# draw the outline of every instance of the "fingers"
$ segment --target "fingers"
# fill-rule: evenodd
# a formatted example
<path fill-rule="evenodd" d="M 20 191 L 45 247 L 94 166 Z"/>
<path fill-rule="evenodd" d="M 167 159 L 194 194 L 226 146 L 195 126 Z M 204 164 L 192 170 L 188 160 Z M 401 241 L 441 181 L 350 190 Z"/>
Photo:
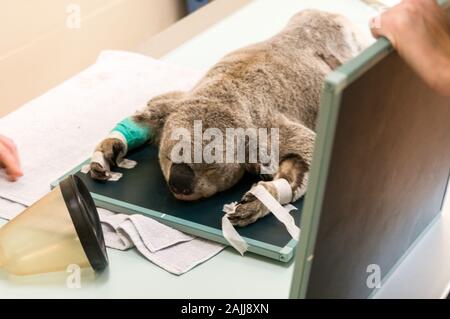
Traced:
<path fill-rule="evenodd" d="M 371 19 L 369 23 L 370 27 L 370 30 L 372 34 L 375 38 L 385 37 L 386 38 L 392 43 L 394 47 L 396 46 L 396 42 L 392 26 L 391 27 L 392 21 L 391 14 L 390 12 L 386 12 L 384 13 Z"/>
<path fill-rule="evenodd" d="M 397 39 L 402 32 L 404 28 L 409 28 L 411 23 L 414 23 L 414 20 L 417 15 L 422 9 L 423 3 L 422 5 L 423 0 L 404 0 L 381 14 L 370 21 L 370 29 L 372 34 L 376 39 L 382 36 L 388 39 L 397 49 L 398 43 Z M 429 2 L 429 0 L 425 0 L 423 1 Z"/>
<path fill-rule="evenodd" d="M 370 20 L 370 28 L 372 35 L 376 38 L 383 36 L 387 38 L 397 49 L 400 44 L 399 41 L 403 34 L 419 23 L 420 17 L 424 15 L 428 11 L 439 8 L 437 2 L 433 0 L 403 0 L 403 1 L 387 10 L 377 17 Z"/>
<path fill-rule="evenodd" d="M 378 38 L 382 36 L 381 25 L 381 21 L 382 15 L 379 16 L 375 17 L 374 17 L 370 20 L 369 24 L 372 35 L 376 38 Z"/>
<path fill-rule="evenodd" d="M 7 137 L 0 135 L 0 143 L 4 145 L 11 153 L 18 162 L 19 160 L 19 158 L 16 145 L 15 144 L 12 140 Z"/>
<path fill-rule="evenodd" d="M 443 9 L 439 6 L 435 0 L 404 0 L 399 4 L 386 11 L 378 17 L 372 20 L 370 25 L 372 33 L 375 37 L 385 36 L 390 41 L 398 53 L 419 76 L 433 89 L 438 93 L 446 96 L 450 96 L 450 71 L 450 58 L 450 20 Z"/>
<path fill-rule="evenodd" d="M 0 136 L 0 159 L 1 167 L 4 168 L 8 176 L 9 180 L 14 181 L 23 175 L 23 173 L 20 167 L 20 162 L 19 157 L 16 146 L 12 140 L 4 136 Z"/>

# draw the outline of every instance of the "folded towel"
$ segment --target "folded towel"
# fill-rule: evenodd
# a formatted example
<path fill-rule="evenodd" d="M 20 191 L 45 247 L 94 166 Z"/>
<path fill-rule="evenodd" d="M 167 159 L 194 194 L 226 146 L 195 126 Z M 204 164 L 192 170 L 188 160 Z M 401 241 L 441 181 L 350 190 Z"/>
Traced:
<path fill-rule="evenodd" d="M 99 208 L 100 218 L 104 226 L 107 226 L 108 230 L 114 230 L 120 240 L 124 237 L 124 243 L 114 247 L 112 243 L 108 246 L 122 250 L 130 248 L 130 243 L 127 239 L 126 232 L 127 228 L 123 228 L 128 222 L 135 228 L 141 239 L 151 252 L 155 252 L 162 249 L 167 248 L 175 244 L 192 240 L 196 237 L 188 235 L 158 222 L 150 218 L 140 215 L 110 214 L 109 211 Z M 109 214 L 105 214 L 106 211 Z"/>
<path fill-rule="evenodd" d="M 106 242 L 107 246 L 113 248 L 121 250 L 126 250 L 135 246 L 141 254 L 154 263 L 172 273 L 179 275 L 184 273 L 218 253 L 224 248 L 224 246 L 213 242 L 187 235 L 144 216 L 140 215 L 136 215 L 110 214 L 110 212 L 103 209 L 99 209 L 101 219 Z"/>
<path fill-rule="evenodd" d="M 107 51 L 102 53 L 94 65 L 67 81 L 0 120 L 0 132 L 12 138 L 18 146 L 25 176 L 15 183 L 9 182 L 0 176 L 0 218 L 10 219 L 47 193 L 51 182 L 55 180 L 90 156 L 94 147 L 116 123 L 143 106 L 153 96 L 172 90 L 187 90 L 194 85 L 201 75 L 197 72 L 181 69 L 138 54 L 113 51 Z M 136 247 L 147 259 L 174 274 L 182 274 L 215 255 L 223 249 L 222 245 L 187 235 L 141 215 L 118 215 L 103 209 L 99 209 L 107 247 L 124 250 Z"/>

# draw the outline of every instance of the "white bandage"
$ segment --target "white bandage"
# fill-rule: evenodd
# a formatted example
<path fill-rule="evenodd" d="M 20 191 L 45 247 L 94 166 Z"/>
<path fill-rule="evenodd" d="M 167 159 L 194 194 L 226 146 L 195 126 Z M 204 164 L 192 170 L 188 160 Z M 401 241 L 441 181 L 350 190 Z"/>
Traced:
<path fill-rule="evenodd" d="M 99 151 L 95 151 L 92 156 L 91 159 L 91 163 L 96 163 L 100 165 L 103 168 L 108 171 L 110 170 L 110 166 L 108 162 L 105 158 L 103 153 Z"/>
<path fill-rule="evenodd" d="M 99 151 L 95 151 L 91 158 L 91 163 L 96 163 L 100 165 L 101 167 L 105 169 L 107 177 L 108 177 L 108 181 L 118 181 L 122 176 L 122 174 L 117 172 L 111 172 L 109 163 L 105 158 L 103 153 Z"/>
<path fill-rule="evenodd" d="M 286 204 L 291 202 L 292 200 L 292 189 L 289 183 L 286 179 L 281 178 L 275 180 L 271 182 L 274 187 L 276 188 L 278 196 L 278 200 L 280 204 Z"/>
<path fill-rule="evenodd" d="M 130 169 L 134 168 L 137 164 L 137 162 L 135 161 L 123 158 L 117 165 L 118 167 L 126 169 Z"/>
<path fill-rule="evenodd" d="M 239 234 L 231 223 L 228 218 L 228 213 L 234 213 L 236 203 L 232 203 L 224 206 L 224 210 L 227 214 L 222 217 L 222 231 L 223 235 L 230 245 L 238 251 L 242 255 L 247 251 L 248 245 L 245 241 Z"/>
<path fill-rule="evenodd" d="M 83 165 L 80 171 L 81 173 L 86 174 L 90 172 L 90 164 L 85 164 L 87 165 Z"/>
<path fill-rule="evenodd" d="M 300 229 L 295 223 L 294 218 L 290 215 L 290 211 L 298 209 L 289 203 L 292 199 L 292 190 L 286 179 L 278 179 L 271 182 L 277 190 L 278 200 L 273 197 L 264 186 L 258 185 L 249 191 L 262 202 L 274 215 L 278 220 L 284 224 L 292 238 L 298 241 L 300 234 Z M 228 219 L 228 216 L 234 214 L 237 204 L 236 202 L 230 204 L 224 205 L 223 211 L 226 213 L 222 219 L 222 229 L 223 235 L 232 247 L 234 247 L 242 256 L 249 247 L 245 241 L 239 234 Z M 284 206 L 280 204 L 288 204 Z"/>

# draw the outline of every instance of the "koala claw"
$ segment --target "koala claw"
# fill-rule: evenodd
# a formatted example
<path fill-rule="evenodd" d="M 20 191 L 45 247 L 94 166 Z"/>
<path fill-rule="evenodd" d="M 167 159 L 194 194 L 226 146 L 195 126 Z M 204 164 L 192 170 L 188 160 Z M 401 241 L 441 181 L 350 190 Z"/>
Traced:
<path fill-rule="evenodd" d="M 93 162 L 93 163 L 90 164 L 90 174 L 91 178 L 98 180 L 105 181 L 109 179 L 109 172 L 98 163 Z"/>
<path fill-rule="evenodd" d="M 269 211 L 265 205 L 250 192 L 248 192 L 243 195 L 242 199 L 238 202 L 234 213 L 228 215 L 229 220 L 233 225 L 242 227 L 246 226 L 267 215 Z M 277 192 L 273 185 L 269 182 L 261 181 L 257 184 L 264 187 L 275 197 L 277 197 Z"/>
<path fill-rule="evenodd" d="M 243 201 L 239 202 L 235 209 L 235 213 L 228 216 L 231 223 L 236 226 L 243 227 L 255 222 L 257 220 L 267 214 L 267 208 L 255 197 L 251 194 L 255 199 L 244 202 Z"/>
<path fill-rule="evenodd" d="M 268 210 L 251 192 L 247 192 L 238 203 L 233 214 L 230 214 L 228 217 L 231 223 L 236 226 L 243 227 L 248 225 L 263 217 L 268 214 Z M 258 183 L 265 186 L 265 182 Z"/>

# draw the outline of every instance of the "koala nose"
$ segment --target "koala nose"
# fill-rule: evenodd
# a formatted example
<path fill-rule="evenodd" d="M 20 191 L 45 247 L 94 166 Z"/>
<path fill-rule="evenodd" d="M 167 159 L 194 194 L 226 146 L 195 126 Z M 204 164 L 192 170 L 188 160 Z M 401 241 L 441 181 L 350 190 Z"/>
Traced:
<path fill-rule="evenodd" d="M 168 183 L 170 188 L 174 193 L 178 194 L 189 195 L 193 193 L 194 183 L 194 179 L 195 175 L 193 170 L 185 163 L 177 164 L 173 163 L 171 167 L 169 179 Z"/>

